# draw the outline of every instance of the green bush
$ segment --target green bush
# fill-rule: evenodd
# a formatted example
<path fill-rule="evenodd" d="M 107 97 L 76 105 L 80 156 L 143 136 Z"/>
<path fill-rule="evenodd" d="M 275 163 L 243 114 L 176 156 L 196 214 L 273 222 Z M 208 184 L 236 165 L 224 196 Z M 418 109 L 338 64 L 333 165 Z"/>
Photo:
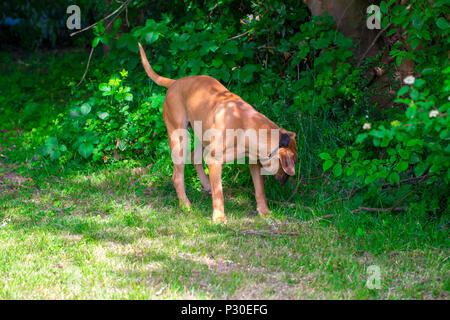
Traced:
<path fill-rule="evenodd" d="M 402 28 L 413 51 L 402 51 L 400 42 L 395 43 L 389 52 L 398 67 L 405 58 L 411 59 L 415 64 L 417 79 L 412 75 L 405 78 L 403 83 L 398 83 L 399 88 L 396 102 L 396 108 L 373 123 L 363 118 L 359 120 L 360 130 L 353 144 L 344 145 L 336 152 L 324 152 L 319 155 L 323 160 L 323 171 L 332 170 L 334 176 L 347 187 L 356 186 L 365 192 L 359 197 L 359 202 L 381 202 L 385 206 L 396 206 L 406 199 L 412 201 L 425 201 L 431 211 L 447 211 L 447 193 L 450 176 L 449 159 L 450 155 L 449 140 L 449 121 L 447 115 L 450 104 L 449 100 L 450 68 L 448 61 L 448 52 L 449 46 L 448 35 L 450 27 L 444 17 L 444 2 L 440 1 L 433 4 L 414 1 L 407 7 L 390 1 L 381 3 L 380 7 L 386 18 L 382 19 L 382 28 L 391 24 L 395 27 Z M 382 192 L 387 184 L 397 187 L 399 191 L 396 198 L 394 192 Z M 388 34 L 395 32 L 394 28 L 389 30 Z"/>

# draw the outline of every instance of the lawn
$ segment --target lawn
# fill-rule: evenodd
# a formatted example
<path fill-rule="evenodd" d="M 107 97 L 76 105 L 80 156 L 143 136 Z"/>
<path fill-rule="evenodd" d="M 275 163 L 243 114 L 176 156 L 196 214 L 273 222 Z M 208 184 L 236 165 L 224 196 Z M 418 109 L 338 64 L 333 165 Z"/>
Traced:
<path fill-rule="evenodd" d="M 16 174 L 12 165 L 2 164 L 0 184 L 0 299 L 449 299 L 448 258 L 448 238 L 445 227 L 432 220 L 420 225 L 418 219 L 425 219 L 414 214 L 352 213 L 343 202 L 305 207 L 300 201 L 284 205 L 271 201 L 269 205 L 274 213 L 264 220 L 256 214 L 256 204 L 250 188 L 225 188 L 227 224 L 214 224 L 211 218 L 212 209 L 210 196 L 187 182 L 187 193 L 194 207 L 188 212 L 179 206 L 170 178 L 150 168 L 100 167 L 58 176 L 43 174 L 29 178 Z M 368 277 L 377 278 L 371 267 L 379 270 L 379 281 L 367 286 Z M 192 171 L 188 171 L 188 181 L 194 179 Z"/>

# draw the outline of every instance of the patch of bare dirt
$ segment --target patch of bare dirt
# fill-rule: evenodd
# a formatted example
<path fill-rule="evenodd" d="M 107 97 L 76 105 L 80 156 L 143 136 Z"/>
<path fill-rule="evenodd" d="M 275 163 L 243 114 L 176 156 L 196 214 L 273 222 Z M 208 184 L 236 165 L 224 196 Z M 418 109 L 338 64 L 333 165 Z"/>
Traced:
<path fill-rule="evenodd" d="M 13 170 L 18 167 L 10 164 L 5 164 L 0 161 L 0 193 L 6 193 L 8 194 L 16 192 L 20 188 L 27 184 L 27 183 L 32 182 L 32 179 L 18 174 Z"/>

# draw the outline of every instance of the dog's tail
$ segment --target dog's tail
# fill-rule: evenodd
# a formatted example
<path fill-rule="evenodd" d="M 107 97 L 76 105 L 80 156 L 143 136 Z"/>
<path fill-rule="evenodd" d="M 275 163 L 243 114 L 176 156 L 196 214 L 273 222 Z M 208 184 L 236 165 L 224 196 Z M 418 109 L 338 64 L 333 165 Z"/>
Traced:
<path fill-rule="evenodd" d="M 160 76 L 153 70 L 148 61 L 144 50 L 140 43 L 138 43 L 141 57 L 141 60 L 145 70 L 149 77 L 157 84 L 164 87 L 169 88 L 172 83 L 176 81 L 175 80 L 167 78 Z"/>

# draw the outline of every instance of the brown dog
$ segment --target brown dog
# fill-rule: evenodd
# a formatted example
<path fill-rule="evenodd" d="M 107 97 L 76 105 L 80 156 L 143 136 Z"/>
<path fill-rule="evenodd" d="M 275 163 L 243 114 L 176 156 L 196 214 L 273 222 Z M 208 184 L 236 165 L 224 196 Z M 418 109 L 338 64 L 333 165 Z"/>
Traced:
<path fill-rule="evenodd" d="M 246 156 L 256 158 L 255 162 L 249 165 L 254 186 L 258 212 L 262 217 L 270 213 L 265 195 L 262 171 L 262 167 L 273 173 L 277 181 L 284 184 L 288 177 L 294 175 L 297 158 L 297 146 L 295 140 L 295 133 L 287 131 L 278 126 L 247 103 L 243 99 L 227 90 L 218 80 L 208 76 L 189 76 L 175 80 L 162 77 L 155 73 L 151 67 L 142 46 L 139 44 L 141 59 L 146 72 L 151 79 L 159 85 L 168 88 L 163 105 L 163 115 L 168 133 L 170 147 L 174 164 L 172 180 L 180 202 L 188 207 L 192 206 L 185 193 L 184 177 L 185 155 L 187 140 L 180 131 L 186 131 L 189 124 L 202 144 L 202 148 L 209 148 L 207 164 L 209 171 L 209 180 L 204 170 L 201 160 L 193 163 L 205 191 L 212 193 L 213 211 L 213 220 L 219 222 L 225 222 L 224 205 L 221 176 L 223 163 L 229 162 Z M 244 137 L 243 151 L 236 147 L 236 142 L 242 132 L 256 132 L 256 140 Z M 194 149 L 190 156 L 192 160 L 198 149 Z M 271 132 L 268 136 L 262 136 L 265 131 Z M 211 136 L 206 133 L 212 130 L 215 134 Z M 217 154 L 225 155 L 225 159 Z"/>

